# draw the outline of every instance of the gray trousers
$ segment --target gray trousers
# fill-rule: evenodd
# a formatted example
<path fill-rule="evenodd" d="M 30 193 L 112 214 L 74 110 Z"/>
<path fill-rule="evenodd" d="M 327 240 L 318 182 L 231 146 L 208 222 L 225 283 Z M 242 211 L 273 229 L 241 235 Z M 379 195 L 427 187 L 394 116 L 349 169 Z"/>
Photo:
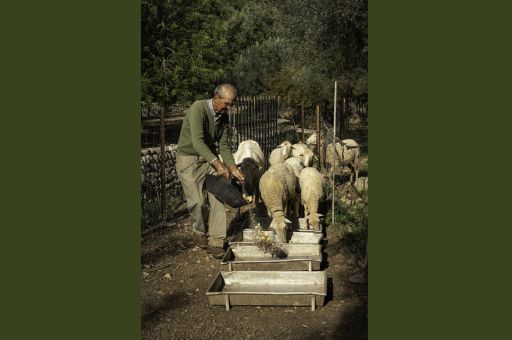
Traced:
<path fill-rule="evenodd" d="M 187 206 L 191 216 L 193 231 L 198 234 L 207 234 L 209 245 L 215 247 L 222 247 L 226 235 L 226 212 L 224 204 L 213 195 L 209 193 L 205 190 L 205 177 L 207 173 L 217 175 L 215 168 L 206 162 L 202 157 L 196 156 L 176 155 L 176 167 L 177 173 L 182 185 L 187 203 Z"/>

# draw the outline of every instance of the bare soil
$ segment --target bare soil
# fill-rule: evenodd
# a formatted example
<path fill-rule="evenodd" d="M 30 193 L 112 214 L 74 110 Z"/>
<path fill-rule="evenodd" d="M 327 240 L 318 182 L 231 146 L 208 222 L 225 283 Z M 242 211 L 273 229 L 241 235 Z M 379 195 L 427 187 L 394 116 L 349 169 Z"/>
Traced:
<path fill-rule="evenodd" d="M 204 250 L 194 246 L 188 213 L 183 209 L 174 213 L 172 222 L 143 228 L 141 243 L 141 285 L 142 339 L 354 339 L 367 339 L 367 283 L 354 283 L 349 279 L 361 274 L 361 267 L 340 250 L 339 244 L 328 240 L 323 255 L 322 269 L 326 271 L 328 278 L 328 295 L 325 304 L 312 311 L 307 307 L 233 306 L 230 311 L 226 311 L 224 306 L 211 306 L 205 293 L 218 272 L 228 270 L 221 264 L 221 260 L 215 259 Z M 228 209 L 229 234 L 245 227 L 243 217 L 247 216 L 249 208 L 245 208 L 241 218 L 234 218 L 234 209 Z"/>

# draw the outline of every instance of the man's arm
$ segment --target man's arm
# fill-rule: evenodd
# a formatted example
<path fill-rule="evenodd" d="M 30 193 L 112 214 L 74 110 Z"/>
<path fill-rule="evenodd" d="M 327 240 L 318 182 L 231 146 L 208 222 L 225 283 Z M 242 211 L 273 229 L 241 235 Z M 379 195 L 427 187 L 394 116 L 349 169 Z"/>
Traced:
<path fill-rule="evenodd" d="M 229 144 L 228 133 L 229 126 L 226 124 L 223 129 L 221 137 L 219 141 L 219 150 L 224 162 L 228 167 L 231 174 L 241 182 L 244 182 L 245 178 L 242 172 L 238 168 L 234 161 Z"/>
<path fill-rule="evenodd" d="M 204 128 L 203 116 L 200 110 L 200 102 L 196 102 L 189 110 L 189 120 L 191 136 L 192 145 L 195 151 L 203 158 L 209 163 L 211 164 L 214 159 L 217 158 L 211 151 L 204 141 Z"/>
<path fill-rule="evenodd" d="M 224 162 L 228 167 L 235 163 L 234 162 L 234 161 L 230 146 L 229 145 L 228 134 L 228 130 L 229 128 L 227 123 L 223 127 L 222 134 L 219 141 L 219 152 Z"/>

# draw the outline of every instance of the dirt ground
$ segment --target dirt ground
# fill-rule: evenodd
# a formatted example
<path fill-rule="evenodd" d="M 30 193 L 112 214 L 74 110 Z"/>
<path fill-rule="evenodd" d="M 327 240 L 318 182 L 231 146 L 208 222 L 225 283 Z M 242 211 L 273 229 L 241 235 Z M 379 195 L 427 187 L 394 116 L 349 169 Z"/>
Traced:
<path fill-rule="evenodd" d="M 328 279 L 328 294 L 325 304 L 312 311 L 307 307 L 233 306 L 230 311 L 226 311 L 224 306 L 211 306 L 205 293 L 216 275 L 221 271 L 227 271 L 226 267 L 203 250 L 193 245 L 190 222 L 187 211 L 182 209 L 174 213 L 172 222 L 161 225 L 143 228 L 141 242 L 141 287 L 142 339 L 331 339 L 367 339 L 367 283 L 353 283 L 349 278 L 361 273 L 361 267 L 342 254 L 337 246 L 328 240 L 323 252 L 322 270 L 326 271 Z M 243 220 L 251 211 L 246 208 L 240 218 L 234 218 L 234 209 L 228 209 L 229 234 L 244 227 L 249 223 L 247 219 Z"/>

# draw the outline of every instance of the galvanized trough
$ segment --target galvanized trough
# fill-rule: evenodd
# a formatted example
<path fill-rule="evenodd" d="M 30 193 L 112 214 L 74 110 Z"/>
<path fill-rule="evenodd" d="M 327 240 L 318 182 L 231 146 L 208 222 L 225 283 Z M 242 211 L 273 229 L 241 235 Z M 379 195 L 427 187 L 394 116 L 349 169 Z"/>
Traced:
<path fill-rule="evenodd" d="M 300 270 L 319 270 L 322 261 L 321 244 L 282 244 L 283 249 L 287 252 L 287 256 L 283 258 L 273 257 L 268 253 L 261 251 L 256 245 L 248 244 L 242 244 L 238 243 L 230 246 L 222 260 L 222 265 L 228 265 L 229 271 L 235 270 L 262 271 L 268 270 L 271 271 L 285 270 L 283 271 Z"/>
<path fill-rule="evenodd" d="M 296 223 L 294 226 L 294 231 L 309 232 L 322 234 L 323 232 L 321 227 L 321 230 L 315 230 L 309 225 L 309 221 L 307 219 L 303 218 L 298 218 L 298 226 Z"/>
<path fill-rule="evenodd" d="M 322 241 L 323 235 L 319 233 L 292 231 L 291 230 L 287 232 L 287 242 L 292 243 L 305 243 L 318 244 Z M 229 243 L 230 245 L 238 243 L 245 244 L 251 244 L 255 243 L 257 234 L 254 229 L 245 229 L 233 238 Z M 261 231 L 270 239 L 274 239 L 275 235 L 274 231 L 270 230 Z"/>
<path fill-rule="evenodd" d="M 233 305 L 260 305 L 283 306 L 310 306 L 313 312 L 317 306 L 323 306 L 327 292 L 327 276 L 325 271 L 310 272 L 290 271 L 237 271 L 227 272 L 221 271 L 211 284 L 206 293 L 211 305 L 225 305 L 227 311 Z"/>

